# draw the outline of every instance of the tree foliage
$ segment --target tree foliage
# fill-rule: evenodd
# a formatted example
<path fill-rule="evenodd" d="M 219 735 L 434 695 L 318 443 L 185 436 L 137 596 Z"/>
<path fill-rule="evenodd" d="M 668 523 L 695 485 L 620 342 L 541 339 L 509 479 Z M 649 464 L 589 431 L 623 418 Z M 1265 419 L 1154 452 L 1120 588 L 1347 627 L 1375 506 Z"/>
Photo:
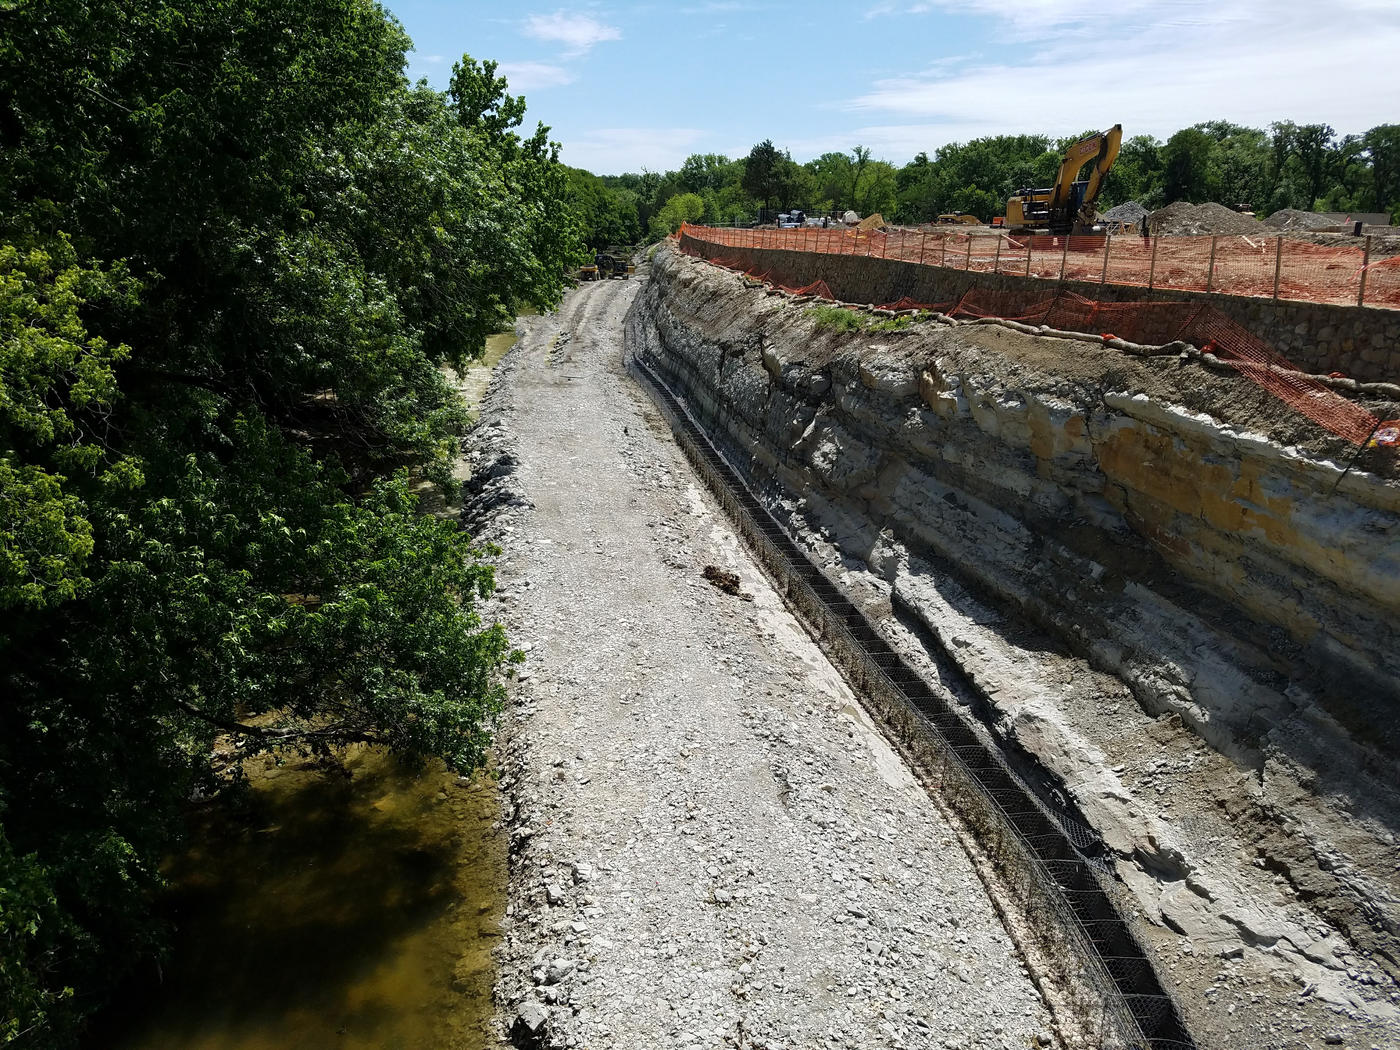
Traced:
<path fill-rule="evenodd" d="M 766 207 L 786 207 L 791 181 L 790 166 L 792 162 L 767 139 L 753 147 L 745 160 L 741 185 L 750 196 Z"/>
<path fill-rule="evenodd" d="M 705 201 L 700 195 L 693 193 L 684 193 L 671 197 L 652 220 L 652 239 L 657 240 L 677 232 L 684 222 L 698 222 L 705 212 Z"/>
<path fill-rule="evenodd" d="M 866 216 L 877 211 L 901 223 L 927 222 L 946 212 L 966 212 L 986 221 L 1004 213 L 1007 198 L 1021 191 L 1051 185 L 1066 146 L 1092 132 L 1086 132 L 1058 140 L 1042 135 L 1000 135 L 947 144 L 931 155 L 922 151 L 900 168 L 874 157 L 869 148 L 857 145 L 850 153 L 828 152 L 800 165 L 770 139 L 755 145 L 746 158 L 732 161 L 714 154 L 692 154 L 676 172 L 604 176 L 603 184 L 634 193 L 639 225 L 657 237 L 667 224 L 650 222 L 675 195 L 697 193 L 705 203 L 702 221 L 713 223 L 753 223 L 760 208 L 800 207 L 812 215 L 839 215 L 849 209 Z M 1277 122 L 1266 130 L 1215 120 L 1180 130 L 1165 143 L 1145 134 L 1127 138 L 1099 199 L 1103 208 L 1132 199 L 1154 209 L 1176 200 L 1213 201 L 1266 213 L 1282 208 L 1400 213 L 1400 125 L 1381 125 L 1362 134 L 1338 138 L 1330 126 Z"/>
<path fill-rule="evenodd" d="M 522 136 L 523 105 L 490 63 L 462 57 L 444 94 L 403 78 L 407 36 L 372 0 L 17 0 L 0 12 L 0 192 L 0 791 L 0 1044 L 61 1047 L 129 966 L 160 949 L 149 903 L 191 792 L 212 787 L 209 756 L 216 738 L 237 755 L 286 750 L 328 756 L 348 742 L 366 742 L 470 770 L 482 760 L 509 650 L 500 627 L 483 623 L 475 608 L 494 585 L 481 551 L 453 525 L 415 513 L 409 474 L 445 479 L 465 418 L 441 368 L 467 361 L 524 306 L 550 307 L 582 245 L 568 178 L 544 127 Z"/>

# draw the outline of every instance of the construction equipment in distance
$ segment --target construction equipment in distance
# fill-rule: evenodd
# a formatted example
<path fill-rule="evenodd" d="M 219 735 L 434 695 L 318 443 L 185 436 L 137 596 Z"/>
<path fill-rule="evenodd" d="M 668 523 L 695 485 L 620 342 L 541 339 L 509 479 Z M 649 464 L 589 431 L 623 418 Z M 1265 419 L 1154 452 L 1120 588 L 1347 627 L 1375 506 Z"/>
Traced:
<path fill-rule="evenodd" d="M 942 225 L 956 225 L 960 224 L 971 225 L 982 225 L 981 220 L 975 215 L 959 212 L 941 214 L 936 217 L 935 224 Z"/>
<path fill-rule="evenodd" d="M 1044 232 L 1059 235 L 1086 232 L 1093 227 L 1094 204 L 1119 153 L 1122 136 L 1122 124 L 1117 124 L 1107 131 L 1086 137 L 1073 144 L 1065 151 L 1054 186 L 1044 189 L 1022 189 L 1007 201 L 1006 226 L 1014 232 Z M 1087 179 L 1076 181 L 1080 171 L 1087 164 L 1093 164 Z"/>
<path fill-rule="evenodd" d="M 595 261 L 593 265 L 580 267 L 580 281 L 606 280 L 615 277 L 626 279 L 635 273 L 635 267 L 627 262 L 626 255 L 632 250 L 629 248 L 610 248 L 605 252 L 601 251 L 595 254 Z"/>

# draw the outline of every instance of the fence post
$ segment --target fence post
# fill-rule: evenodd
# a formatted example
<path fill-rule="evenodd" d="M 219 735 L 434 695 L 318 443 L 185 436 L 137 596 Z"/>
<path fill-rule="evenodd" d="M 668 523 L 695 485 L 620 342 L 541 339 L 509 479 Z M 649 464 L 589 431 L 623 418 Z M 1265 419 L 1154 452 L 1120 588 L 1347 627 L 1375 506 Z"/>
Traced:
<path fill-rule="evenodd" d="M 1027 234 L 1026 239 L 1027 258 L 1025 276 L 1029 277 L 1031 274 L 1033 247 L 1033 239 L 1031 235 Z"/>
<path fill-rule="evenodd" d="M 967 249 L 965 259 L 964 271 L 970 270 L 970 258 L 972 243 L 972 237 L 967 234 Z"/>
<path fill-rule="evenodd" d="M 925 256 L 927 236 L 927 231 L 921 231 L 919 260 L 919 264 L 923 265 L 925 260 Z"/>
<path fill-rule="evenodd" d="M 1273 300 L 1277 301 L 1279 292 L 1281 272 L 1281 254 L 1283 237 L 1279 236 L 1276 240 L 1276 261 L 1273 286 Z"/>
<path fill-rule="evenodd" d="M 1149 272 L 1149 279 L 1147 287 L 1149 291 L 1153 289 L 1155 277 L 1155 266 L 1160 238 L 1160 234 L 1152 239 L 1152 243 Z"/>
<path fill-rule="evenodd" d="M 939 265 L 944 266 L 946 262 L 946 253 L 947 241 L 946 234 L 939 233 L 940 247 L 940 260 Z"/>
<path fill-rule="evenodd" d="M 1064 280 L 1067 258 L 1067 253 L 1069 245 L 1069 234 L 1065 234 L 1062 252 L 1061 265 L 1058 280 L 1062 282 Z"/>
<path fill-rule="evenodd" d="M 1371 252 L 1372 244 L 1372 236 L 1367 234 L 1365 242 L 1365 252 L 1363 260 L 1363 265 L 1360 272 L 1360 278 L 1357 302 L 1358 306 L 1364 306 L 1364 299 L 1367 274 Z"/>
<path fill-rule="evenodd" d="M 1112 234 L 1108 233 L 1105 238 L 1104 253 L 1100 282 L 1101 288 L 1106 282 L 1106 274 L 1110 251 Z"/>
<path fill-rule="evenodd" d="M 1206 286 L 1206 291 L 1211 293 L 1213 286 L 1213 273 L 1217 252 L 1218 236 L 1212 236 L 1211 241 L 1211 245 Z"/>
<path fill-rule="evenodd" d="M 999 260 L 1001 252 L 1002 242 L 1002 237 L 998 233 L 998 241 L 994 261 L 993 273 L 999 273 Z"/>

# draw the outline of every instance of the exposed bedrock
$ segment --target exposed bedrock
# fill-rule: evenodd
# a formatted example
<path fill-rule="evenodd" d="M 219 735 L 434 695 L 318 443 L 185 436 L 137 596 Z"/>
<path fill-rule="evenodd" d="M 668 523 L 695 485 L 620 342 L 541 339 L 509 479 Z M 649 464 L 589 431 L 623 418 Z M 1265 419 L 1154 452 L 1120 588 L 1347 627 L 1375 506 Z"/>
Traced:
<path fill-rule="evenodd" d="M 627 324 L 628 347 L 673 386 L 754 486 L 822 528 L 832 544 L 885 579 L 896 602 L 946 632 L 940 611 L 967 619 L 971 639 L 991 621 L 1005 623 L 994 645 L 970 648 L 986 655 L 1025 627 L 1048 638 L 1089 675 L 1131 695 L 1134 718 L 1184 727 L 1171 749 L 1206 748 L 1231 783 L 1212 795 L 1213 814 L 1230 829 L 1237 863 L 1262 869 L 1393 976 L 1400 973 L 1400 894 L 1394 842 L 1400 811 L 1393 770 L 1400 751 L 1400 486 L 1390 462 L 1333 441 L 1245 379 L 1209 373 L 1173 358 L 1131 358 L 1093 345 L 1022 335 L 997 326 L 920 323 L 890 331 L 870 322 L 854 333 L 822 322 L 821 312 L 663 246 Z M 1013 669 L 998 686 L 996 654 L 965 669 L 988 690 L 1007 729 L 1064 781 L 1100 826 L 1108 841 L 1174 894 L 1201 863 L 1164 844 L 1173 823 L 1114 802 L 1113 715 L 1096 716 L 1066 697 L 1084 688 L 1025 677 L 1037 664 L 1033 645 L 1018 682 Z M 1266 929 L 1226 916 L 1249 946 L 1280 943 L 1302 960 L 1322 953 L 1320 931 Z M 1191 925 L 1166 904 L 1160 910 L 1173 930 Z"/>

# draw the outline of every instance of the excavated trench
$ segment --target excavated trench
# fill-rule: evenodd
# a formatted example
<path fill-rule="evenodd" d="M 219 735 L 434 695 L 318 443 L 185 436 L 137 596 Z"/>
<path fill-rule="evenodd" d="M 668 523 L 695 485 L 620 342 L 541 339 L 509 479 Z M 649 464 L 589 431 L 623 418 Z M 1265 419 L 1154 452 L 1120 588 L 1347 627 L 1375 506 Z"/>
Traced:
<path fill-rule="evenodd" d="M 957 765 L 950 801 L 1012 870 L 1030 847 L 1147 1036 L 1212 1046 L 1400 1045 L 1400 873 L 1394 842 L 1400 811 L 1394 779 L 1400 659 L 1391 641 L 1400 600 L 1400 490 L 1391 461 L 1333 444 L 1249 383 L 1170 359 L 1127 360 L 1110 350 L 988 327 L 880 321 L 867 314 L 856 332 L 820 311 L 663 247 L 627 321 L 628 353 L 684 404 L 671 412 L 704 430 L 688 444 L 717 452 L 708 473 L 734 472 L 736 514 L 753 516 L 751 543 L 804 548 L 791 574 L 825 633 L 834 630 L 873 683 L 882 718 L 913 759 Z M 1067 917 L 1032 894 L 1010 894 L 1044 927 Z M 941 729 L 941 760 L 910 741 Z M 1157 979 L 1181 1009 L 1182 1028 L 1154 987 Z M 1001 800 L 989 780 L 1025 801 Z M 1004 843 L 995 822 L 1016 829 Z"/>

